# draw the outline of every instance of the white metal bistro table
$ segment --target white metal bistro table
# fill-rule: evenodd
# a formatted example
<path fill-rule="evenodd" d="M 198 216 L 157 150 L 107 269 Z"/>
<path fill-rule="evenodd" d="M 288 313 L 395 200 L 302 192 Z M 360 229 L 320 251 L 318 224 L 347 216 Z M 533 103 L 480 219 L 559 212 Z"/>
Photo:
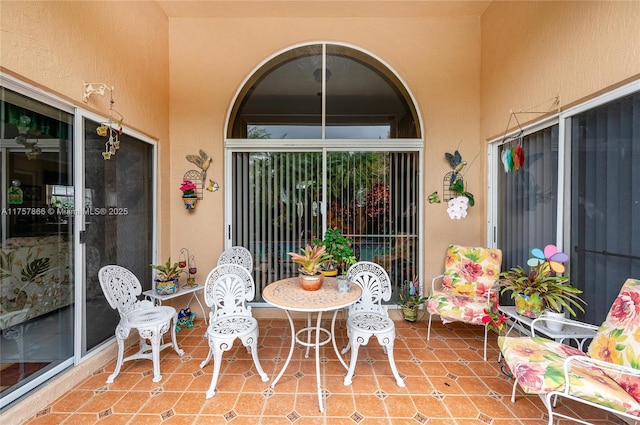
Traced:
<path fill-rule="evenodd" d="M 154 289 L 145 291 L 144 290 L 143 295 L 151 299 L 158 305 L 162 305 L 162 302 L 167 300 L 186 295 L 191 294 L 191 296 L 187 304 L 189 307 L 194 298 L 197 302 L 202 310 L 203 314 L 203 318 L 206 324 L 208 324 L 207 319 L 207 311 L 206 311 L 197 295 L 198 291 L 204 291 L 204 285 L 199 285 L 197 284 L 193 286 L 185 285 L 179 288 L 175 293 L 166 295 L 158 295 Z"/>
<path fill-rule="evenodd" d="M 292 357 L 296 341 L 307 348 L 306 357 L 308 357 L 310 346 L 315 348 L 316 377 L 319 408 L 320 412 L 324 412 L 324 405 L 322 397 L 320 374 L 320 362 L 319 347 L 331 341 L 336 355 L 347 371 L 348 366 L 340 354 L 335 341 L 335 322 L 338 311 L 355 303 L 361 297 L 362 289 L 355 283 L 350 283 L 350 291 L 344 293 L 338 292 L 336 278 L 325 277 L 322 287 L 315 291 L 308 291 L 301 288 L 298 277 L 294 277 L 273 282 L 266 286 L 262 294 L 265 301 L 274 306 L 284 310 L 290 323 L 292 340 L 288 357 L 278 375 L 271 383 L 271 388 L 275 385 L 284 373 Z M 308 313 L 308 326 L 301 329 L 296 332 L 294 323 L 290 311 Z M 334 311 L 330 330 L 321 327 L 322 312 Z M 316 327 L 311 326 L 310 317 L 311 313 L 317 313 Z M 307 340 L 300 339 L 300 334 L 307 332 Z M 315 342 L 311 342 L 311 332 L 315 332 Z M 320 338 L 321 333 L 326 337 L 322 341 Z"/>
<path fill-rule="evenodd" d="M 540 333 L 558 342 L 562 342 L 567 339 L 574 340 L 577 344 L 579 349 L 583 350 L 584 343 L 595 336 L 597 330 L 588 329 L 584 327 L 576 326 L 571 325 L 572 319 L 564 319 L 567 323 L 564 324 L 562 330 L 558 331 L 552 330 L 541 324 L 536 323 L 536 333 Z M 506 337 L 517 324 L 525 325 L 530 328 L 534 319 L 517 314 L 515 306 L 499 306 L 499 311 L 511 318 L 513 322 L 505 335 Z"/>

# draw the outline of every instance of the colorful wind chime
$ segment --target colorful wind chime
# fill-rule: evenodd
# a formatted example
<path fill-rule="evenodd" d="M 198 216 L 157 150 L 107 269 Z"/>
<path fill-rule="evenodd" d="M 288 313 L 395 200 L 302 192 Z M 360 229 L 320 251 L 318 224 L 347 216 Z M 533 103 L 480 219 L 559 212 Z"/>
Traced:
<path fill-rule="evenodd" d="M 522 139 L 523 131 L 517 118 L 516 114 L 512 112 L 509 119 L 503 140 L 503 146 L 501 156 L 501 160 L 503 164 L 505 172 L 516 171 L 524 167 L 525 161 L 525 153 L 522 144 Z M 518 126 L 518 132 L 514 135 L 506 137 L 506 132 L 508 131 L 512 116 L 514 118 Z M 513 146 L 513 143 L 517 140 L 518 142 L 517 146 Z"/>

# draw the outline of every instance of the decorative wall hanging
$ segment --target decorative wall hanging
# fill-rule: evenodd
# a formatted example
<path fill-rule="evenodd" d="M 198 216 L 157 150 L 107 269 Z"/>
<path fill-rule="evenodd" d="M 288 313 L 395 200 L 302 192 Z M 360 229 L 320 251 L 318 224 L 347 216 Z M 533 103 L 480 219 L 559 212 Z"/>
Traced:
<path fill-rule="evenodd" d="M 199 151 L 199 155 L 186 155 L 186 159 L 190 162 L 196 165 L 201 171 L 193 170 L 188 171 L 183 178 L 187 179 L 187 178 L 199 183 L 198 199 L 202 199 L 202 193 L 207 176 L 207 171 L 213 159 L 205 153 L 201 148 Z M 213 187 L 215 184 L 215 182 L 211 182 L 211 191 L 213 191 Z M 209 190 L 209 187 L 206 188 Z"/>
<path fill-rule="evenodd" d="M 182 199 L 186 209 L 192 211 L 195 209 L 198 199 L 200 199 L 196 193 L 197 187 L 195 183 L 187 177 L 188 172 L 182 182 L 180 186 L 180 190 L 182 191 Z"/>
<path fill-rule="evenodd" d="M 468 163 L 463 160 L 459 150 L 456 149 L 453 154 L 446 152 L 445 158 L 453 170 L 446 173 L 443 179 L 443 198 L 447 201 L 448 205 L 447 211 L 451 219 L 458 219 L 465 218 L 467 214 L 467 208 L 474 206 L 475 202 L 474 197 L 470 192 L 466 191 L 462 173 L 462 171 Z M 429 198 L 429 201 L 432 202 L 433 193 Z M 437 197 L 437 192 L 434 192 Z M 476 159 L 478 154 L 472 162 Z"/>
<path fill-rule="evenodd" d="M 115 155 L 120 146 L 119 136 L 122 135 L 123 130 L 122 128 L 123 116 L 113 108 L 114 103 L 113 92 L 115 88 L 104 83 L 88 83 L 84 82 L 83 102 L 87 103 L 90 96 L 94 94 L 104 95 L 105 91 L 109 89 L 110 95 L 110 101 L 109 114 L 107 122 L 102 124 L 96 129 L 96 133 L 101 137 L 107 137 L 105 144 L 105 151 L 101 153 L 105 160 L 110 160 L 112 155 Z M 118 120 L 114 119 L 114 114 L 118 114 Z"/>
<path fill-rule="evenodd" d="M 553 109 L 549 111 L 526 111 L 516 112 L 510 111 L 510 115 L 501 143 L 502 146 L 501 159 L 505 172 L 506 173 L 524 168 L 526 158 L 523 146 L 523 139 L 524 131 L 518 119 L 517 115 L 522 114 L 545 114 L 551 112 Z M 512 118 L 516 121 L 517 129 L 515 133 L 507 136 Z M 559 96 L 552 99 L 552 107 L 559 109 Z M 517 142 L 516 146 L 513 145 Z"/>
<path fill-rule="evenodd" d="M 195 277 L 194 277 L 197 272 L 197 268 L 194 255 L 190 255 L 187 248 L 181 248 L 180 253 L 179 261 L 178 263 L 179 267 L 187 269 L 188 276 L 186 286 L 193 287 L 198 286 L 195 282 Z"/>

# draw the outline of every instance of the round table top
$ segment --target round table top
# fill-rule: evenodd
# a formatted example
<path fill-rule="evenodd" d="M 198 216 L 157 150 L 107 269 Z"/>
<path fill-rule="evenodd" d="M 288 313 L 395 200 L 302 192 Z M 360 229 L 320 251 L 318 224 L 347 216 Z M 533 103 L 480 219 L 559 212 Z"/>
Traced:
<path fill-rule="evenodd" d="M 262 295 L 265 301 L 277 307 L 287 310 L 305 312 L 314 312 L 335 310 L 346 307 L 356 302 L 360 297 L 362 293 L 362 289 L 356 284 L 352 282 L 350 285 L 350 291 L 345 293 L 340 293 L 337 288 L 337 279 L 330 277 L 325 277 L 324 282 L 320 289 L 313 291 L 303 290 L 300 284 L 298 276 L 273 282 L 266 286 Z"/>

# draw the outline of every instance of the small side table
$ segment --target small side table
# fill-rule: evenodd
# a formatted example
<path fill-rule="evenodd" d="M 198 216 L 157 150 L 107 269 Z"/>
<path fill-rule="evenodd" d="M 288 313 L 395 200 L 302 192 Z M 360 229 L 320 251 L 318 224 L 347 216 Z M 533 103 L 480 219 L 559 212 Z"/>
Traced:
<path fill-rule="evenodd" d="M 206 324 L 208 324 L 207 319 L 207 312 L 204 307 L 197 295 L 197 291 L 204 291 L 204 285 L 196 285 L 194 286 L 186 286 L 180 287 L 178 291 L 172 294 L 164 295 L 160 295 L 155 292 L 155 290 L 148 290 L 143 292 L 143 295 L 149 298 L 158 305 L 162 305 L 162 302 L 171 299 L 183 296 L 188 294 L 192 294 L 187 305 L 188 305 L 189 307 L 194 298 L 195 298 L 203 312 L 203 318 Z"/>
<path fill-rule="evenodd" d="M 574 340 L 578 346 L 580 350 L 583 350 L 584 343 L 595 336 L 597 331 L 597 327 L 593 326 L 594 329 L 571 325 L 571 323 L 581 323 L 570 319 L 564 319 L 566 322 L 561 331 L 553 331 L 541 324 L 536 324 L 536 333 L 540 333 L 556 341 L 561 343 L 566 339 Z M 505 335 L 506 337 L 517 324 L 528 326 L 530 328 L 534 319 L 517 314 L 514 306 L 499 306 L 499 311 L 508 316 L 513 322 L 511 326 Z"/>

